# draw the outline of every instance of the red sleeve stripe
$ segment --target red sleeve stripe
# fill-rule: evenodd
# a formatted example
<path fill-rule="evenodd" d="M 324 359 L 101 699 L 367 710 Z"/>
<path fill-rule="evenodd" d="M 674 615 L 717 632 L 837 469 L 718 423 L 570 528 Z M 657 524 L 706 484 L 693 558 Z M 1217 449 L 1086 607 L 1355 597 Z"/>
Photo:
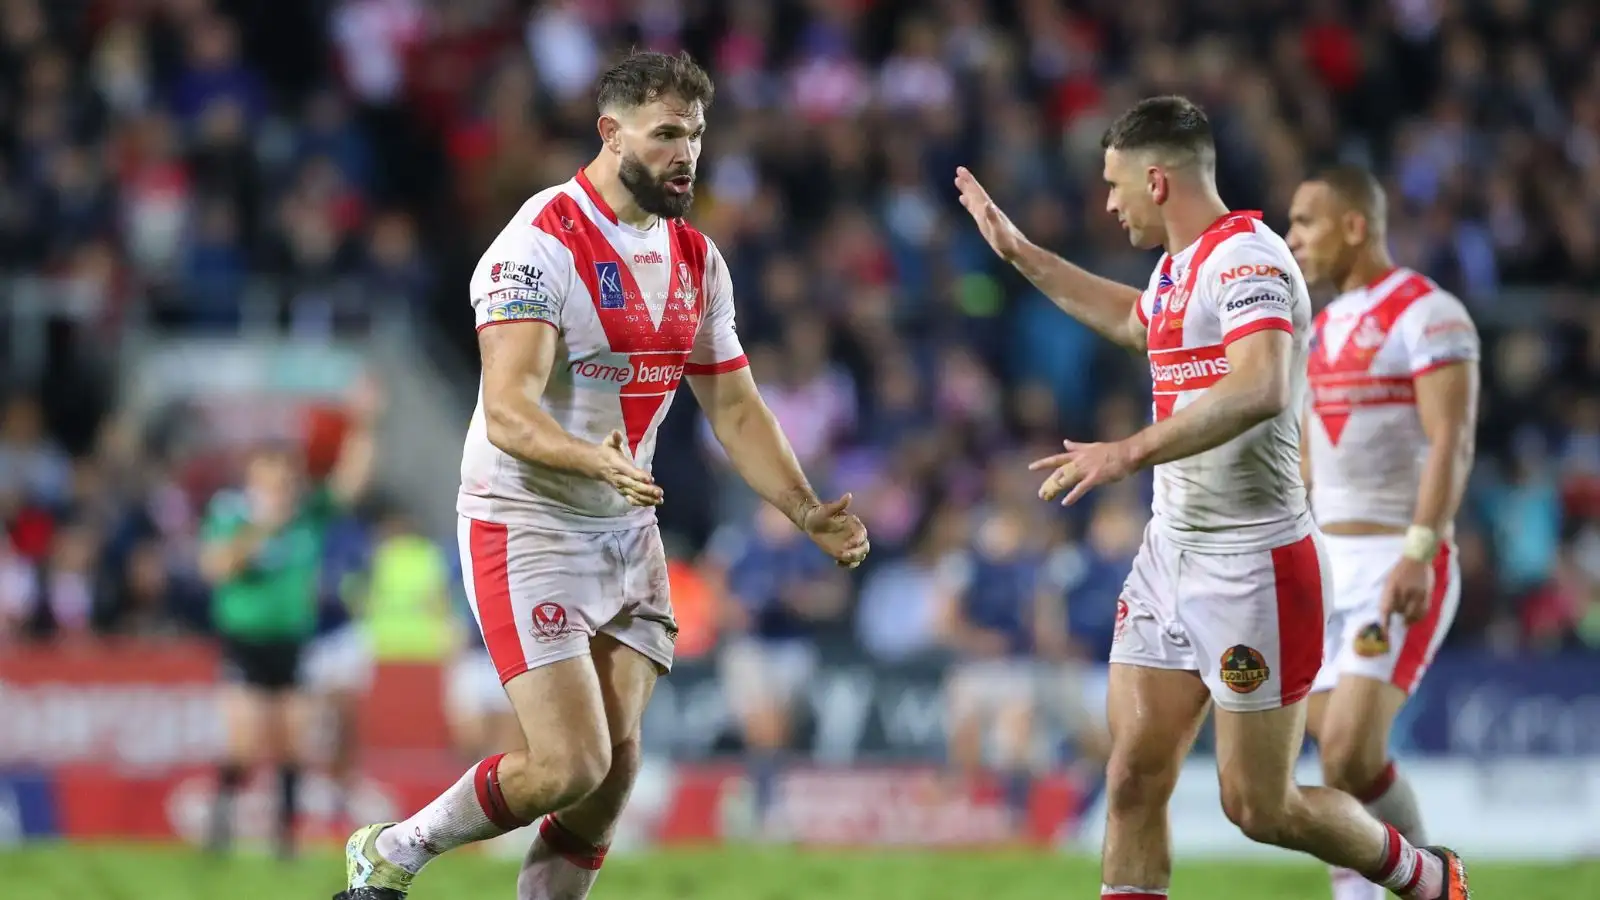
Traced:
<path fill-rule="evenodd" d="M 713 364 L 701 364 L 689 363 L 685 365 L 684 370 L 685 375 L 712 375 L 723 374 L 739 370 L 748 366 L 748 360 L 745 354 L 740 355 L 725 361 Z"/>
<path fill-rule="evenodd" d="M 1461 363 L 1471 363 L 1477 361 L 1471 357 L 1454 357 L 1435 361 L 1411 372 L 1411 378 L 1415 379 L 1440 369 Z"/>
<path fill-rule="evenodd" d="M 556 323 L 541 319 L 530 319 L 514 319 L 494 320 L 478 325 L 475 330 L 480 333 L 491 326 L 525 323 L 533 323 L 545 325 L 553 328 L 557 328 Z"/>
<path fill-rule="evenodd" d="M 1281 330 L 1292 334 L 1294 329 L 1289 319 L 1274 317 L 1256 320 L 1237 327 L 1224 335 L 1222 342 L 1224 346 L 1249 335 L 1268 330 Z"/>

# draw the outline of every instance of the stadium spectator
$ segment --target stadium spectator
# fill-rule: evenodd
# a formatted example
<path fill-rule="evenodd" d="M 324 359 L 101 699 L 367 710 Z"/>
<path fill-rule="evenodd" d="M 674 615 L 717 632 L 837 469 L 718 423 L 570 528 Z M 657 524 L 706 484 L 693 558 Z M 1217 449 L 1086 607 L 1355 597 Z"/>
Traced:
<path fill-rule="evenodd" d="M 719 660 L 719 673 L 730 710 L 738 720 L 754 783 L 756 810 L 762 827 L 781 827 L 781 823 L 768 821 L 784 753 L 790 749 L 797 716 L 818 663 L 818 638 L 842 634 L 848 610 L 848 578 L 774 507 L 763 503 L 748 526 L 729 525 L 713 541 L 709 552 L 725 586 L 722 630 L 727 637 Z"/>

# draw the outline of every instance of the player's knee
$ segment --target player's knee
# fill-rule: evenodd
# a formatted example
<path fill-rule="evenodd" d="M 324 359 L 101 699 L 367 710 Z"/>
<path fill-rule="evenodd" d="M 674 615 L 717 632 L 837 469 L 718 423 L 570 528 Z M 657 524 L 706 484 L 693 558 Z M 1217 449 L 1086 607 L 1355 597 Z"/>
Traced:
<path fill-rule="evenodd" d="M 1113 814 L 1138 812 L 1163 807 L 1166 803 L 1176 782 L 1177 772 L 1171 760 L 1164 755 L 1159 757 L 1132 752 L 1122 748 L 1114 748 L 1107 766 L 1106 794 L 1108 806 Z"/>
<path fill-rule="evenodd" d="M 630 791 L 641 770 L 643 762 L 642 746 L 638 737 L 630 737 L 612 746 L 611 764 L 603 783 L 605 790 L 625 795 Z"/>
<path fill-rule="evenodd" d="M 1324 785 L 1358 796 L 1365 794 L 1382 774 L 1387 762 L 1387 756 L 1382 747 L 1374 749 L 1358 736 L 1348 735 L 1338 730 L 1331 730 L 1319 748 Z"/>
<path fill-rule="evenodd" d="M 507 799 L 516 813 L 530 819 L 552 810 L 565 808 L 582 800 L 601 786 L 611 768 L 613 758 L 611 744 L 602 733 L 591 738 L 572 735 L 560 743 L 529 754 L 530 781 L 537 787 L 514 797 L 507 793 Z"/>
<path fill-rule="evenodd" d="M 1225 782 L 1222 786 L 1222 804 L 1226 816 L 1245 836 L 1258 843 L 1280 846 L 1286 845 L 1291 838 L 1293 825 L 1288 797 L 1254 791 Z"/>

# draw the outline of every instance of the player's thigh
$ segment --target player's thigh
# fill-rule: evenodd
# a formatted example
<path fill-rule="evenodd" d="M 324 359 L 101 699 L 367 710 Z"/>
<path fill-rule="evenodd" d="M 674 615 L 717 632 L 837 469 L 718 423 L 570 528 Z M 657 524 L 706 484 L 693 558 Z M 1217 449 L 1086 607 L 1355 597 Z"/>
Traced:
<path fill-rule="evenodd" d="M 605 697 L 595 665 L 587 653 L 531 668 L 511 678 L 504 687 L 533 766 L 548 768 L 553 772 L 597 782 L 611 766 L 611 744 Z"/>
<path fill-rule="evenodd" d="M 1362 792 L 1381 773 L 1387 761 L 1391 730 L 1396 717 L 1408 698 L 1407 693 L 1388 681 L 1356 675 L 1344 675 L 1332 691 L 1317 696 L 1326 698 L 1320 711 L 1316 734 L 1325 780 L 1329 786 L 1352 792 Z"/>
<path fill-rule="evenodd" d="M 1201 674 L 1218 709 L 1252 713 L 1298 704 L 1309 695 L 1323 665 L 1328 568 L 1319 537 L 1313 534 L 1281 547 L 1263 551 L 1229 554 L 1206 554 L 1184 551 L 1180 557 L 1182 592 L 1178 602 L 1182 628 L 1193 645 Z"/>
<path fill-rule="evenodd" d="M 1234 822 L 1241 825 L 1284 808 L 1287 798 L 1294 789 L 1294 768 L 1304 740 L 1307 704 L 1298 702 L 1290 705 L 1255 711 L 1228 710 L 1219 705 L 1214 714 L 1217 766 L 1224 810 Z"/>
<path fill-rule="evenodd" d="M 523 673 L 574 658 L 589 656 L 591 639 L 621 608 L 623 564 L 617 555 L 613 536 L 608 533 L 561 532 L 461 518 L 458 525 L 458 540 L 463 568 L 463 583 L 491 659 L 503 684 Z"/>
<path fill-rule="evenodd" d="M 1164 804 L 1172 792 L 1182 763 L 1194 741 L 1207 709 L 1208 694 L 1205 686 L 1194 671 L 1146 667 L 1115 662 L 1110 665 L 1107 688 L 1108 723 L 1111 737 L 1111 751 L 1107 769 L 1109 801 L 1114 808 L 1130 808 Z"/>
<path fill-rule="evenodd" d="M 596 636 L 591 644 L 594 667 L 598 677 L 611 740 L 614 748 L 639 742 L 644 713 L 652 696 L 660 671 L 658 663 L 605 632 Z"/>

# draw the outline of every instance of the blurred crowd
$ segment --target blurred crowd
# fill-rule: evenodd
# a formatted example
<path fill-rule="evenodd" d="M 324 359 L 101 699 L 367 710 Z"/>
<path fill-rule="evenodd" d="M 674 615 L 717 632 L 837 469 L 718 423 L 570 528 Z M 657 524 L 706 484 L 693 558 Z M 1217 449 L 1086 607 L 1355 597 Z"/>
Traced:
<path fill-rule="evenodd" d="M 1118 591 L 1147 516 L 1148 481 L 1108 490 L 1068 513 L 1038 502 L 1026 463 L 1064 438 L 1114 439 L 1137 429 L 1147 416 L 1144 365 L 1089 334 L 992 257 L 954 203 L 953 167 L 970 165 L 1035 240 L 1103 273 L 1142 284 L 1150 267 L 1103 211 L 1098 138 L 1113 115 L 1144 94 L 1181 91 L 1205 105 L 1218 132 L 1222 196 L 1281 225 L 1296 181 L 1320 163 L 1350 159 L 1375 166 L 1391 191 L 1395 256 L 1467 298 L 1486 336 L 1480 463 L 1459 533 L 1467 590 L 1451 643 L 1510 651 L 1600 648 L 1600 314 L 1527 298 L 1593 300 L 1600 282 L 1600 9 L 1584 1 L 1135 0 L 691 2 L 680 0 L 278 0 L 0 0 L 0 270 L 90 298 L 93 314 L 53 326 L 43 367 L 11 375 L 0 430 L 0 637 L 92 630 L 161 633 L 205 628 L 205 596 L 194 573 L 195 522 L 213 485 L 187 476 L 180 444 L 163 439 L 163 425 L 107 415 L 76 378 L 130 319 L 164 328 L 226 333 L 253 319 L 315 337 L 393 317 L 436 326 L 439 354 L 474 354 L 464 273 L 526 195 L 573 175 L 594 149 L 591 79 L 620 48 L 689 49 L 718 79 L 694 220 L 717 240 L 734 270 L 741 334 L 764 392 L 822 491 L 852 490 L 875 539 L 871 564 L 848 578 L 766 515 L 728 472 L 687 396 L 669 418 L 658 458 L 686 658 L 754 643 L 783 650 L 797 685 L 820 645 L 847 645 L 884 660 L 1104 659 Z M 352 526 L 329 577 L 372 565 L 372 529 Z M 427 522 L 451 556 L 452 523 Z"/>

